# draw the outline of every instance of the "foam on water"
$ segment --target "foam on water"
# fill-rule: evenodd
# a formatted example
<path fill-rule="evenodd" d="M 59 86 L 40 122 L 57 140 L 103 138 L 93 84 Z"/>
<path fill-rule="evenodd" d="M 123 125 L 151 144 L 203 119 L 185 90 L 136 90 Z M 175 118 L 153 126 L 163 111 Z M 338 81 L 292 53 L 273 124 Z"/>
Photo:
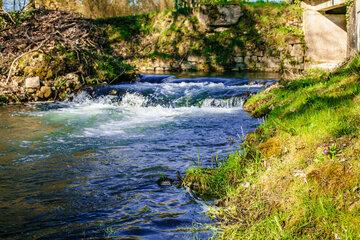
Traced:
<path fill-rule="evenodd" d="M 242 107 L 244 103 L 244 99 L 240 97 L 231 97 L 233 98 L 225 99 L 220 99 L 208 98 L 203 101 L 201 105 L 203 107 L 208 107 L 227 108 L 242 108 Z"/>
<path fill-rule="evenodd" d="M 126 134 L 130 134 L 131 129 L 150 127 L 154 127 L 174 121 L 179 118 L 190 117 L 198 117 L 213 114 L 231 114 L 242 109 L 244 98 L 241 96 L 232 96 L 234 89 L 248 89 L 262 87 L 259 84 L 242 86 L 226 85 L 222 82 L 213 82 L 209 81 L 199 82 L 180 81 L 173 83 L 174 82 L 155 83 L 143 82 L 131 85 L 131 87 L 119 85 L 113 87 L 116 89 L 123 87 L 128 87 L 124 94 L 117 96 L 104 95 L 95 97 L 86 92 L 81 93 L 71 101 L 64 103 L 58 108 L 31 113 L 32 115 L 44 117 L 45 121 L 56 122 L 67 120 L 71 122 L 79 122 L 79 126 L 75 135 L 87 137 L 116 136 L 120 136 Z M 228 93 L 230 97 L 224 97 Z"/>

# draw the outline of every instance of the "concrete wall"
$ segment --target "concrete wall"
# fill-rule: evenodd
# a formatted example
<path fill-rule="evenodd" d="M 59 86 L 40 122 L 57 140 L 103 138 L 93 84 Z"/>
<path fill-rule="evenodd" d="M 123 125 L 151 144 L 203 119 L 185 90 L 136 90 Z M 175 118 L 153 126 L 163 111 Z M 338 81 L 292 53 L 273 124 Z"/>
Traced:
<path fill-rule="evenodd" d="M 306 68 L 318 67 L 331 68 L 344 61 L 347 55 L 347 46 L 346 17 L 344 14 L 330 14 L 320 13 L 317 9 L 312 1 L 311 4 L 303 3 L 304 13 L 303 17 L 304 23 L 305 40 L 308 48 L 306 55 L 308 62 Z"/>
<path fill-rule="evenodd" d="M 348 48 L 347 55 L 350 56 L 354 55 L 357 50 L 358 41 L 357 40 L 357 33 L 356 14 L 356 10 L 355 5 L 352 5 L 348 10 L 349 15 L 348 22 Z"/>
<path fill-rule="evenodd" d="M 352 22 L 351 24 L 354 25 L 354 30 L 355 34 L 352 36 L 355 38 L 354 43 L 355 41 L 354 48 L 358 53 L 360 50 L 360 0 L 355 0 L 355 3 L 353 7 L 354 8 L 352 12 L 353 17 Z"/>

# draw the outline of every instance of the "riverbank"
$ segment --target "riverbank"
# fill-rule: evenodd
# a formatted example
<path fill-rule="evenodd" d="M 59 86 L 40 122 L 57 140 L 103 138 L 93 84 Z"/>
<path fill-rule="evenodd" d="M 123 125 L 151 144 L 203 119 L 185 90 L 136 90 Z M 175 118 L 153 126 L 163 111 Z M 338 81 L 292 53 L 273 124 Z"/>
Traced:
<path fill-rule="evenodd" d="M 79 15 L 66 12 L 37 9 L 31 11 L 19 12 L 0 15 L 0 52 L 1 56 L 0 63 L 0 103 L 8 103 L 55 100 L 64 100 L 75 94 L 85 86 L 90 86 L 108 83 L 115 83 L 129 81 L 134 79 L 133 67 L 123 62 L 123 58 L 115 53 L 110 45 L 105 31 L 91 20 L 85 19 Z"/>
<path fill-rule="evenodd" d="M 357 239 L 360 234 L 360 187 L 360 167 L 359 163 L 360 149 L 359 133 L 360 93 L 360 55 L 332 73 L 314 72 L 290 82 L 284 81 L 250 98 L 243 107 L 255 117 L 265 117 L 265 121 L 255 132 L 248 135 L 240 150 L 232 155 L 217 168 L 193 168 L 188 170 L 184 183 L 200 196 L 206 199 L 213 198 L 220 199 L 209 213 L 220 221 L 219 239 Z"/>

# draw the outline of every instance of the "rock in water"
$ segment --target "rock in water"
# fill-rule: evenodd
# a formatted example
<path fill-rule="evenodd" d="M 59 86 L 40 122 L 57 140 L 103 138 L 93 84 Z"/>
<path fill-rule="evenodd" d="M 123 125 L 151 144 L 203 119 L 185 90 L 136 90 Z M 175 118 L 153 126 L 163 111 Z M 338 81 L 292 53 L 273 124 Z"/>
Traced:
<path fill-rule="evenodd" d="M 30 78 L 26 78 L 25 81 L 25 88 L 39 88 L 40 86 L 40 78 L 38 77 L 28 77 Z"/>
<path fill-rule="evenodd" d="M 166 176 L 162 176 L 157 180 L 157 184 L 160 186 L 171 186 L 174 182 L 174 180 Z"/>
<path fill-rule="evenodd" d="M 109 94 L 109 95 L 113 95 L 114 96 L 118 94 L 119 93 L 115 90 L 111 90 Z"/>

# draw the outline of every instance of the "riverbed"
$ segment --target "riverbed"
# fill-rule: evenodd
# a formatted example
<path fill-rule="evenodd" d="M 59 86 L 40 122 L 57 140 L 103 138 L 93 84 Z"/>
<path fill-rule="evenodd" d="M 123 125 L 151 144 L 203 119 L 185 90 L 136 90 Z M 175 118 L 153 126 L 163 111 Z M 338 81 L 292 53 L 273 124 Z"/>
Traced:
<path fill-rule="evenodd" d="M 67 239 L 128 237 L 125 239 L 209 239 L 214 233 L 208 225 L 213 223 L 206 214 L 206 204 L 196 199 L 184 189 L 174 184 L 157 184 L 163 175 L 175 180 L 178 174 L 183 175 L 187 168 L 194 166 L 213 166 L 224 160 L 227 154 L 237 150 L 246 133 L 251 132 L 261 123 L 261 119 L 252 118 L 242 110 L 244 99 L 274 83 L 273 76 L 247 75 L 235 76 L 141 75 L 140 82 L 91 88 L 73 97 L 70 101 L 59 103 L 41 103 L 0 107 L 0 239 Z"/>

